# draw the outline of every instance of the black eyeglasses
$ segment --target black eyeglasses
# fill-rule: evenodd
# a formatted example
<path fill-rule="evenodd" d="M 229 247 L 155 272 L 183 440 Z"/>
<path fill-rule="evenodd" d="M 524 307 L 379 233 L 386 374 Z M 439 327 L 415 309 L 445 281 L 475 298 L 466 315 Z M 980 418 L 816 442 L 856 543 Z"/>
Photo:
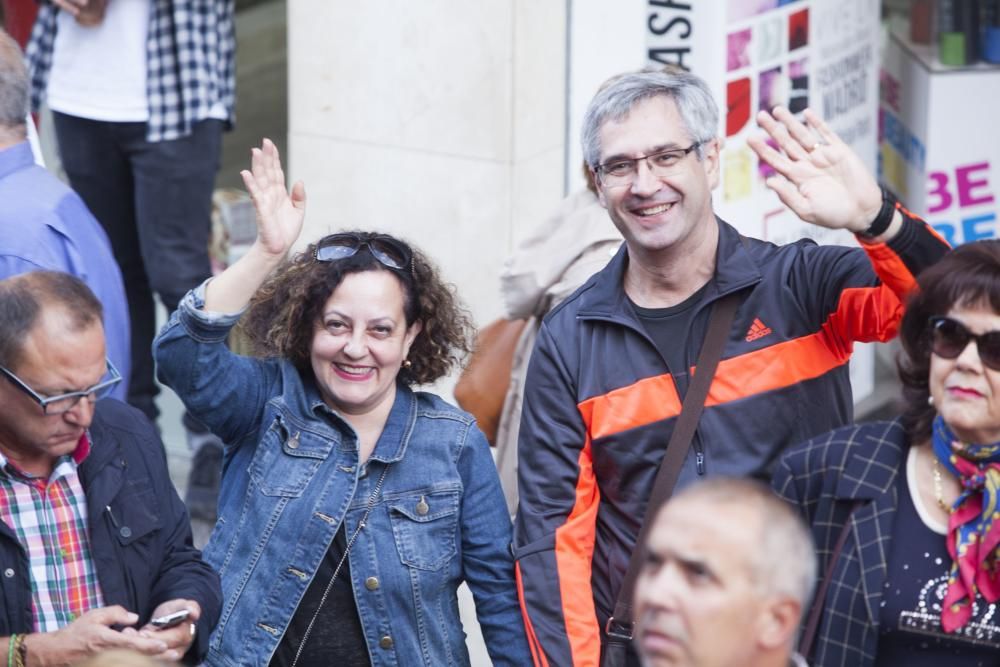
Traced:
<path fill-rule="evenodd" d="M 7 368 L 0 366 L 0 370 L 14 385 L 33 399 L 42 409 L 44 415 L 56 415 L 66 413 L 79 403 L 81 399 L 86 398 L 91 404 L 109 395 L 111 391 L 122 379 L 118 371 L 108 358 L 106 375 L 110 377 L 86 389 L 48 397 L 43 397 Z"/>
<path fill-rule="evenodd" d="M 980 334 L 974 334 L 962 323 L 952 318 L 941 316 L 936 316 L 929 319 L 929 324 L 931 331 L 931 349 L 934 354 L 945 359 L 954 359 L 961 355 L 971 341 L 975 341 L 980 359 L 985 366 L 993 370 L 1000 370 L 1000 331 L 995 330 Z"/>
<path fill-rule="evenodd" d="M 406 245 L 388 235 L 376 235 L 353 233 L 338 233 L 323 238 L 317 245 L 314 256 L 316 260 L 332 262 L 348 258 L 354 255 L 363 248 L 367 248 L 371 255 L 384 266 L 395 269 L 412 271 L 412 252 Z"/>

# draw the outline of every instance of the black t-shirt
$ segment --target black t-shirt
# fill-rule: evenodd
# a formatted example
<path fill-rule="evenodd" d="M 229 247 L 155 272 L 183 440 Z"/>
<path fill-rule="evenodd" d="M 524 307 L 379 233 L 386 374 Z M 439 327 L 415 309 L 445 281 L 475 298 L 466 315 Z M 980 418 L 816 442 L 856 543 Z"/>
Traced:
<path fill-rule="evenodd" d="M 894 521 L 892 543 L 879 618 L 880 627 L 875 664 L 879 667 L 894 667 L 902 665 L 909 667 L 984 667 L 1000 665 L 1000 620 L 996 604 L 988 604 L 979 596 L 972 619 L 955 633 L 948 634 L 941 628 L 940 613 L 951 565 L 951 558 L 947 551 L 945 536 L 928 527 L 917 512 L 905 474 L 900 474 L 898 485 L 899 506 Z"/>
<path fill-rule="evenodd" d="M 705 285 L 681 303 L 667 308 L 645 308 L 631 303 L 641 323 L 666 362 L 671 374 L 675 379 L 680 397 L 686 390 L 691 365 L 695 364 L 695 359 L 688 359 L 687 348 L 689 340 L 703 341 L 706 332 L 708 308 L 701 312 L 701 316 L 695 317 L 697 305 L 701 302 L 710 283 Z M 695 349 L 700 351 L 700 342 Z"/>
<path fill-rule="evenodd" d="M 333 665 L 358 666 L 371 664 L 362 627 L 359 620 L 351 582 L 349 560 L 345 561 L 318 615 L 298 661 L 298 667 L 329 667 Z M 320 603 L 323 594 L 346 548 L 345 530 L 342 524 L 293 616 L 269 664 L 273 667 L 287 667 L 292 665 L 301 640 Z"/>

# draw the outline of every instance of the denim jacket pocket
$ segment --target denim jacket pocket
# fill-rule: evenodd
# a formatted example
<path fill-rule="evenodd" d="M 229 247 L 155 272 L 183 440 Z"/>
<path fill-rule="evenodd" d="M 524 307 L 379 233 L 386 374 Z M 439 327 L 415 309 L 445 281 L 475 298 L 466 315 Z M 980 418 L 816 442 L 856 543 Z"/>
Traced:
<path fill-rule="evenodd" d="M 299 497 L 325 458 L 322 451 L 329 452 L 329 448 L 306 447 L 302 443 L 305 438 L 316 438 L 314 434 L 307 435 L 293 427 L 288 428 L 278 416 L 259 443 L 249 465 L 249 474 L 253 483 L 266 496 Z"/>
<path fill-rule="evenodd" d="M 396 546 L 402 563 L 411 567 L 424 570 L 439 570 L 457 553 L 457 535 L 460 489 L 416 491 L 393 495 L 387 502 Z"/>

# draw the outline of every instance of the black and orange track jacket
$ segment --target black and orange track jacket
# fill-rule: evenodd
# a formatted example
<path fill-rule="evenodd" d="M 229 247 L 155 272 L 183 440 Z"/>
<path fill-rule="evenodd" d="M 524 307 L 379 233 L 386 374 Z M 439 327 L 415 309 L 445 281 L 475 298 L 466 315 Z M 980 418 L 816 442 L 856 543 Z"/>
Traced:
<path fill-rule="evenodd" d="M 622 287 L 627 257 L 625 245 L 611 262 L 545 318 L 529 365 L 519 441 L 519 506 L 514 541 L 519 593 L 536 666 L 596 667 L 600 661 L 601 631 L 612 609 L 645 513 L 647 499 L 681 405 L 689 372 L 673 374 L 633 311 Z M 853 421 L 848 362 L 855 341 L 888 341 L 896 334 L 906 293 L 915 285 L 915 275 L 945 254 L 949 246 L 924 223 L 903 210 L 904 226 L 890 242 L 854 248 L 817 245 L 808 239 L 781 247 L 749 238 L 744 246 L 736 229 L 721 221 L 716 273 L 694 315 L 706 321 L 712 303 L 730 291 L 744 294 L 679 481 L 680 487 L 703 475 L 751 475 L 768 478 L 773 463 L 784 448 Z M 702 340 L 676 341 L 685 347 L 689 367 L 695 362 Z"/>

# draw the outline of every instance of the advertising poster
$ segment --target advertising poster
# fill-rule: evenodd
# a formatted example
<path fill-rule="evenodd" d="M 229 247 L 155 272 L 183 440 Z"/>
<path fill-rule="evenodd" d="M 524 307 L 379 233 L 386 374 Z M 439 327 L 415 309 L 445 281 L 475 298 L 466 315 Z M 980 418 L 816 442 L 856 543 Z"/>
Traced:
<path fill-rule="evenodd" d="M 905 37 L 892 33 L 881 73 L 880 140 L 879 164 L 882 179 L 908 207 L 920 214 L 953 245 L 998 237 L 997 214 L 997 191 L 1000 186 L 1000 132 L 996 132 L 996 111 L 1000 106 L 1000 68 L 981 64 L 959 68 L 941 66 L 929 47 L 913 45 Z"/>
<path fill-rule="evenodd" d="M 876 168 L 879 4 L 876 0 L 849 0 L 838 2 L 826 0 L 759 0 L 755 2 L 727 0 L 720 43 L 725 45 L 724 69 L 716 78 L 722 81 L 721 99 L 725 100 L 723 126 L 726 146 L 722 156 L 722 184 L 715 198 L 717 212 L 745 233 L 780 244 L 808 236 L 821 243 L 856 243 L 848 233 L 830 231 L 803 223 L 780 202 L 764 183 L 773 173 L 767 165 L 758 162 L 754 153 L 746 146 L 746 138 L 761 132 L 755 121 L 756 112 L 782 105 L 797 113 L 809 106 L 818 112 L 834 130 L 862 156 L 873 172 Z"/>

